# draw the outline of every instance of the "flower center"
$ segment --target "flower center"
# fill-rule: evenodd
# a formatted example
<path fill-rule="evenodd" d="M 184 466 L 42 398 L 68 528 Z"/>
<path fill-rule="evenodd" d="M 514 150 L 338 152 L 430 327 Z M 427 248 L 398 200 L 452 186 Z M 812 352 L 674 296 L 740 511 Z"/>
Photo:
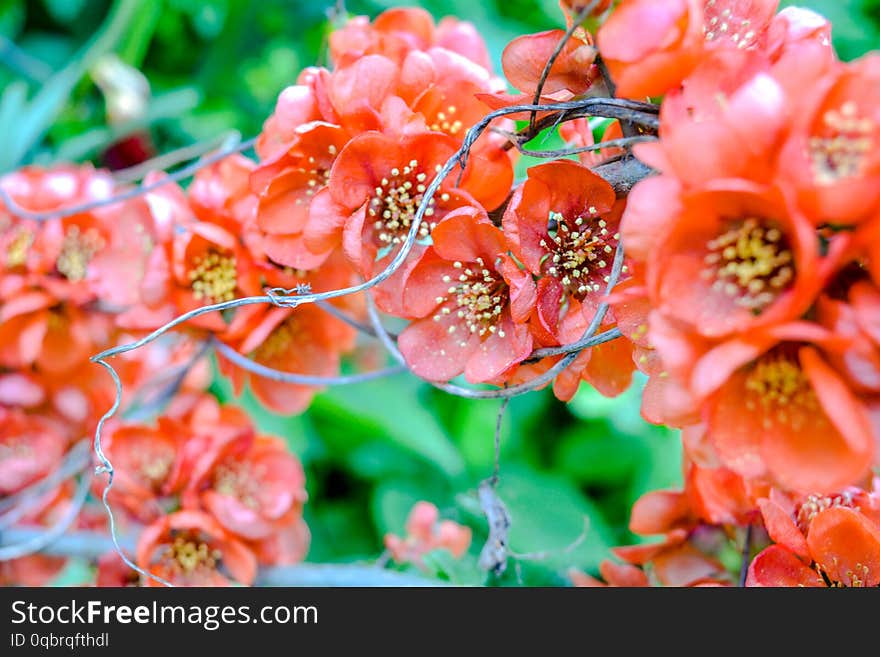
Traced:
<path fill-rule="evenodd" d="M 168 475 L 175 458 L 174 450 L 170 449 L 163 450 L 151 450 L 147 452 L 142 452 L 139 467 L 139 471 L 148 482 L 154 487 L 163 482 Z"/>
<path fill-rule="evenodd" d="M 29 442 L 34 439 L 31 435 L 23 435 L 3 436 L 3 442 L 0 442 L 0 462 L 9 459 L 26 459 L 33 456 L 33 449 Z"/>
<path fill-rule="evenodd" d="M 369 202 L 368 212 L 376 231 L 375 237 L 382 246 L 396 245 L 404 241 L 424 196 L 428 175 L 420 169 L 418 161 L 414 159 L 402 169 L 392 168 L 388 177 L 384 177 L 375 189 L 375 194 Z M 426 220 L 419 226 L 418 239 L 426 239 L 437 224 L 429 219 L 435 215 L 435 199 L 432 197 L 424 214 Z M 440 199 L 446 202 L 449 198 L 449 194 L 442 194 Z"/>
<path fill-rule="evenodd" d="M 105 241 L 96 229 L 90 228 L 83 233 L 77 225 L 71 225 L 67 231 L 62 241 L 61 250 L 56 262 L 56 269 L 71 282 L 77 282 L 86 278 L 88 264 L 93 258 L 105 245 Z"/>
<path fill-rule="evenodd" d="M 215 472 L 214 487 L 220 494 L 235 498 L 248 508 L 256 510 L 260 507 L 259 502 L 260 482 L 265 476 L 264 468 L 255 467 L 247 463 L 228 463 L 219 465 Z"/>
<path fill-rule="evenodd" d="M 234 256 L 222 254 L 216 250 L 210 249 L 205 255 L 194 258 L 193 267 L 188 273 L 194 298 L 211 302 L 222 302 L 232 300 L 237 284 L 236 260 Z"/>
<path fill-rule="evenodd" d="M 6 254 L 6 265 L 10 268 L 14 268 L 22 265 L 25 263 L 28 251 L 34 239 L 33 235 L 30 231 L 22 229 L 18 231 L 7 247 Z"/>
<path fill-rule="evenodd" d="M 755 45 L 757 33 L 751 27 L 751 20 L 735 17 L 730 7 L 718 12 L 716 5 L 716 0 L 706 0 L 703 30 L 706 41 L 710 42 L 728 39 L 739 49 L 745 49 Z"/>
<path fill-rule="evenodd" d="M 253 358 L 259 362 L 270 362 L 277 357 L 287 353 L 290 349 L 296 338 L 298 331 L 294 318 L 289 318 L 276 327 L 256 350 Z"/>
<path fill-rule="evenodd" d="M 438 321 L 445 315 L 455 313 L 470 333 L 484 336 L 488 333 L 493 334 L 497 332 L 500 337 L 505 337 L 505 332 L 497 327 L 497 323 L 508 297 L 508 288 L 506 283 L 498 273 L 487 268 L 483 259 L 478 257 L 474 263 L 464 264 L 455 261 L 454 267 L 462 271 L 457 280 L 448 275 L 443 275 L 442 282 L 450 284 L 445 296 L 436 297 L 437 304 L 444 304 L 439 313 L 434 316 L 434 320 Z M 450 325 L 449 332 L 454 333 L 458 328 L 454 325 Z M 467 344 L 462 341 L 461 346 Z"/>
<path fill-rule="evenodd" d="M 877 127 L 871 119 L 859 117 L 856 102 L 848 101 L 837 110 L 831 109 L 823 113 L 820 134 L 810 138 L 809 148 L 815 180 L 821 184 L 829 184 L 841 179 L 858 175 L 868 154 L 874 146 L 873 133 Z"/>
<path fill-rule="evenodd" d="M 819 404 L 814 390 L 809 380 L 797 362 L 790 355 L 777 351 L 768 354 L 758 360 L 747 376 L 745 384 L 747 410 L 754 411 L 760 406 L 764 414 L 764 428 L 769 429 L 776 423 L 798 430 L 808 421 L 815 423 L 824 421 L 824 414 L 819 413 Z"/>
<path fill-rule="evenodd" d="M 845 507 L 858 510 L 858 506 L 854 502 L 852 492 L 846 491 L 835 496 L 811 494 L 799 506 L 796 513 L 796 521 L 799 528 L 803 533 L 807 533 L 812 521 L 818 513 L 827 509 L 834 507 Z"/>
<path fill-rule="evenodd" d="M 758 313 L 772 303 L 794 280 L 793 256 L 783 232 L 770 222 L 754 218 L 749 218 L 735 223 L 729 230 L 707 243 L 708 252 L 703 261 L 708 266 L 701 272 L 705 280 L 714 280 L 713 289 L 724 293 L 733 298 L 736 304 Z"/>
<path fill-rule="evenodd" d="M 212 571 L 216 569 L 222 555 L 221 550 L 213 549 L 206 543 L 193 536 L 187 535 L 181 535 L 174 538 L 173 542 L 165 548 L 161 558 L 170 568 L 174 572 L 188 575 L 200 571 Z"/>
<path fill-rule="evenodd" d="M 541 239 L 540 244 L 547 252 L 543 262 L 543 268 L 546 274 L 557 278 L 571 296 L 582 299 L 589 293 L 598 291 L 602 288 L 601 282 L 609 282 L 613 255 L 620 237 L 618 233 L 611 234 L 605 220 L 596 218 L 596 207 L 589 207 L 589 217 L 578 216 L 570 227 L 564 216 L 558 212 L 551 211 L 548 218 L 552 229 L 548 232 L 551 240 Z"/>
<path fill-rule="evenodd" d="M 456 119 L 457 107 L 453 105 L 449 105 L 446 110 L 438 112 L 436 116 L 435 122 L 430 125 L 429 129 L 436 132 L 442 132 L 454 136 L 462 130 L 463 126 L 462 120 Z"/>

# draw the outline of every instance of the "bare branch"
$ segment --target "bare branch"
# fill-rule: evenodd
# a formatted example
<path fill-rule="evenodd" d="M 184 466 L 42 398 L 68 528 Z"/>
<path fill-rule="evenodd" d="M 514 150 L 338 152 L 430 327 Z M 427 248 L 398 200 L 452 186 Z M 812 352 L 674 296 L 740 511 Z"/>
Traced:
<path fill-rule="evenodd" d="M 251 360 L 228 345 L 216 339 L 212 339 L 212 345 L 222 356 L 241 368 L 258 376 L 279 382 L 310 386 L 351 385 L 399 374 L 407 370 L 406 366 L 398 366 L 362 373 L 330 377 L 292 373 L 271 368 Z"/>
<path fill-rule="evenodd" d="M 579 147 L 540 151 L 525 149 L 514 135 L 515 146 L 521 154 L 528 156 L 539 158 L 560 158 L 587 152 L 592 152 L 608 148 L 623 148 L 630 149 L 633 145 L 643 142 L 657 141 L 656 137 L 649 135 L 626 137 Z"/>
<path fill-rule="evenodd" d="M 69 507 L 59 520 L 41 534 L 20 542 L 7 543 L 0 548 L 0 561 L 4 561 L 24 557 L 38 552 L 64 534 L 75 521 L 82 508 L 89 491 L 90 477 L 83 475 L 79 479 L 75 493 L 69 503 Z M 4 536 L 8 533 L 4 531 Z"/>
<path fill-rule="evenodd" d="M 398 572 L 377 568 L 373 565 L 347 564 L 319 564 L 301 563 L 296 565 L 265 567 L 259 570 L 255 584 L 259 586 L 326 586 L 341 587 L 364 586 L 445 586 L 444 582 L 427 579 L 415 574 Z M 48 556 L 72 557 L 93 560 L 114 549 L 114 542 L 105 534 L 97 531 L 81 530 L 64 533 L 47 542 L 46 535 L 49 529 L 33 527 L 16 527 L 2 533 L 3 542 L 0 550 L 9 546 L 39 542 L 45 543 L 39 552 Z M 135 541 L 133 536 L 124 536 L 119 541 L 120 547 L 131 554 L 135 549 Z"/>
<path fill-rule="evenodd" d="M 90 453 L 88 449 L 88 441 L 83 440 L 72 447 L 65 456 L 59 467 L 51 472 L 45 477 L 12 495 L 3 498 L 0 502 L 0 529 L 11 526 L 20 520 L 31 507 L 32 503 L 51 491 L 67 479 L 81 472 L 90 464 Z"/>
<path fill-rule="evenodd" d="M 186 161 L 200 157 L 217 148 L 226 156 L 235 152 L 240 152 L 248 149 L 255 143 L 255 139 L 240 143 L 240 133 L 232 132 L 207 141 L 195 143 L 160 155 L 133 166 L 113 171 L 113 178 L 120 182 L 127 183 L 138 181 L 142 179 L 151 172 L 162 171 Z"/>
<path fill-rule="evenodd" d="M 170 183 L 180 181 L 192 176 L 199 171 L 223 159 L 231 154 L 249 149 L 254 145 L 256 139 L 250 139 L 244 142 L 240 142 L 240 135 L 235 133 L 221 150 L 147 185 L 138 186 L 107 198 L 43 212 L 34 212 L 22 207 L 15 202 L 4 189 L 0 186 L 0 200 L 11 213 L 25 219 L 41 222 L 73 215 L 112 205 L 141 196 Z"/>
<path fill-rule="evenodd" d="M 481 508 L 487 520 L 489 531 L 489 536 L 481 551 L 478 563 L 480 568 L 497 576 L 505 571 L 509 554 L 508 545 L 508 536 L 511 523 L 511 518 L 506 506 L 498 495 L 495 484 L 492 480 L 488 479 L 480 483 L 478 490 L 478 497 Z"/>
<path fill-rule="evenodd" d="M 571 24 L 559 41 L 545 64 L 538 82 L 533 99 L 533 104 L 539 105 L 542 93 L 551 69 L 555 63 L 565 46 L 572 37 L 574 33 L 581 24 L 597 5 L 600 0 L 593 0 L 588 5 L 584 6 L 581 10 L 574 18 Z M 536 115 L 536 111 L 531 111 L 528 129 L 530 132 L 534 130 Z"/>

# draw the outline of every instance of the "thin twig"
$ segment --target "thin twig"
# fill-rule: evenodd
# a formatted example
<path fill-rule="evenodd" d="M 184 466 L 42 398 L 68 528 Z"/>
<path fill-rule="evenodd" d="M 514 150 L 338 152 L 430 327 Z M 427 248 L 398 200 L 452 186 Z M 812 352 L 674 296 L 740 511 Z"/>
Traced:
<path fill-rule="evenodd" d="M 74 445 L 67 453 L 58 468 L 54 469 L 43 478 L 21 490 L 0 500 L 0 529 L 14 525 L 24 516 L 31 507 L 33 503 L 69 478 L 81 472 L 89 465 L 90 455 L 88 448 L 88 441 L 83 440 Z"/>
<path fill-rule="evenodd" d="M 226 344 L 216 339 L 212 339 L 212 345 L 222 356 L 237 366 L 255 375 L 278 382 L 295 384 L 307 386 L 335 386 L 356 384 L 387 377 L 405 372 L 407 368 L 403 366 L 390 367 L 368 372 L 349 375 L 331 376 L 322 376 L 293 373 L 271 368 L 256 362 L 245 356 Z"/>
<path fill-rule="evenodd" d="M 495 484 L 490 478 L 481 482 L 478 488 L 478 497 L 481 509 L 487 520 L 489 532 L 486 542 L 481 550 L 478 562 L 479 567 L 483 570 L 492 573 L 496 576 L 500 576 L 506 569 L 509 553 L 508 546 L 511 518 L 508 509 L 499 496 Z"/>
<path fill-rule="evenodd" d="M 253 145 L 256 140 L 240 143 L 240 133 L 233 132 L 208 141 L 195 143 L 160 155 L 133 166 L 117 170 L 113 172 L 114 179 L 122 183 L 137 182 L 153 171 L 162 171 L 186 161 L 200 157 L 214 149 L 218 148 L 227 155 L 238 149 L 242 151 Z"/>
<path fill-rule="evenodd" d="M 219 161 L 232 154 L 246 150 L 252 147 L 256 140 L 251 139 L 241 143 L 236 133 L 236 138 L 228 143 L 226 148 L 165 176 L 147 185 L 137 186 L 107 198 L 41 212 L 30 211 L 18 205 L 0 185 L 0 200 L 12 214 L 24 219 L 40 222 L 70 216 L 108 206 L 144 195 L 172 182 L 178 182 L 192 176 L 199 171 Z"/>
<path fill-rule="evenodd" d="M 640 135 L 642 136 L 626 137 L 584 146 L 551 150 L 530 150 L 525 148 L 514 138 L 515 146 L 521 154 L 528 156 L 539 158 L 560 158 L 572 155 L 612 148 L 624 148 L 628 149 L 637 143 L 653 141 L 657 141 L 656 137 L 649 135 Z"/>
<path fill-rule="evenodd" d="M 597 346 L 614 340 L 623 336 L 620 330 L 616 327 L 590 337 L 581 339 L 576 342 L 564 346 L 542 348 L 535 350 L 525 362 L 534 362 L 546 357 L 568 354 L 575 352 L 580 352 L 585 349 Z"/>
<path fill-rule="evenodd" d="M 592 0 L 588 5 L 584 6 L 572 21 L 572 23 L 559 41 L 545 64 L 538 82 L 533 99 L 533 104 L 536 105 L 540 104 L 541 95 L 552 68 L 562 51 L 577 29 L 595 7 L 599 0 Z M 537 111 L 531 111 L 528 128 L 533 133 Z"/>
<path fill-rule="evenodd" d="M 601 55 L 598 53 L 594 62 L 600 73 L 606 86 L 606 89 L 610 97 L 616 97 L 616 85 L 613 80 L 608 69 L 607 65 Z"/>
<path fill-rule="evenodd" d="M 83 475 L 79 479 L 75 493 L 69 502 L 69 506 L 61 518 L 43 533 L 26 541 L 3 545 L 0 549 L 0 561 L 4 561 L 24 557 L 38 552 L 64 534 L 74 522 L 82 509 L 89 491 L 90 480 L 88 476 Z"/>
<path fill-rule="evenodd" d="M 497 486 L 499 480 L 500 470 L 501 434 L 502 425 L 505 412 L 510 402 L 510 398 L 504 398 L 498 408 L 494 437 L 494 469 L 490 481 L 493 486 Z"/>
<path fill-rule="evenodd" d="M 749 567 L 751 560 L 751 551 L 752 547 L 754 526 L 752 522 L 749 522 L 744 539 L 744 543 L 742 551 L 742 555 L 741 566 L 738 581 L 738 587 L 745 587 Z"/>

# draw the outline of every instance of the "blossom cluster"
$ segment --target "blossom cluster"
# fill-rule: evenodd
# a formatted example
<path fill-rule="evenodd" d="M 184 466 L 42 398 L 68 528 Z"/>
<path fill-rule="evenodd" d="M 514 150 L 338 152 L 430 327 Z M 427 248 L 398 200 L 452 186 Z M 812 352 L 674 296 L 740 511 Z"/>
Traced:
<path fill-rule="evenodd" d="M 623 96 L 661 96 L 659 142 L 635 145 L 634 155 L 660 173 L 634 186 L 620 228 L 635 275 L 616 291 L 615 307 L 642 316 L 631 338 L 638 347 L 640 369 L 649 376 L 641 410 L 647 420 L 683 428 L 686 491 L 650 494 L 636 505 L 630 527 L 638 534 L 665 533 L 665 542 L 648 548 L 621 548 L 617 553 L 629 566 L 608 565 L 608 582 L 646 581 L 642 565 L 662 584 L 726 580 L 708 536 L 721 527 L 763 526 L 774 544 L 758 555 L 748 573 L 747 584 L 878 585 L 877 483 L 870 484 L 880 442 L 877 407 L 880 378 L 877 255 L 880 189 L 875 145 L 880 137 L 880 60 L 875 53 L 849 63 L 838 61 L 830 43 L 831 24 L 812 12 L 791 7 L 776 14 L 777 2 L 646 2 L 635 0 L 621 3 L 599 30 L 597 44 Z"/>
<path fill-rule="evenodd" d="M 97 352 L 130 341 L 194 301 L 199 278 L 183 268 L 188 290 L 184 295 L 171 270 L 183 267 L 187 247 L 198 248 L 197 234 L 218 235 L 224 221 L 234 221 L 232 194 L 217 181 L 239 163 L 233 160 L 201 173 L 186 194 L 170 185 L 125 201 L 112 201 L 126 190 L 107 172 L 86 167 L 27 168 L 1 178 L 0 185 L 13 207 L 0 215 L 2 227 L 0 273 L 0 329 L 4 344 L 0 358 L 0 493 L 5 499 L 4 512 L 20 513 L 19 527 L 49 527 L 62 522 L 68 511 L 76 514 L 73 527 L 106 531 L 106 518 L 97 504 L 105 484 L 103 477 L 93 480 L 93 502 L 78 494 L 72 481 L 52 478 L 66 467 L 88 478 L 89 459 L 81 458 L 100 418 L 115 401 L 115 383 L 88 359 Z M 232 406 L 221 406 L 206 391 L 212 375 L 204 354 L 204 337 L 197 328 L 120 357 L 115 364 L 123 388 L 138 392 L 124 403 L 122 419 L 107 423 L 103 450 L 114 465 L 114 485 L 108 498 L 126 535 L 138 538 L 136 562 L 145 570 L 177 583 L 226 582 L 221 570 L 239 583 L 252 583 L 258 564 L 287 564 L 303 559 L 310 537 L 303 521 L 304 478 L 301 466 L 280 439 L 258 435 L 246 413 Z M 52 579 L 63 567 L 66 559 L 31 555 L 0 562 L 0 578 L 4 583 L 38 585 Z M 113 551 L 98 563 L 98 584 L 138 582 L 138 576 Z M 39 222 L 33 215 L 75 205 L 89 209 Z M 199 212 L 214 218 L 217 223 L 199 223 Z"/>
<path fill-rule="evenodd" d="M 0 179 L 8 203 L 0 216 L 0 493 L 13 495 L 57 470 L 68 447 L 90 432 L 115 398 L 114 387 L 88 357 L 184 319 L 167 336 L 125 356 L 117 363 L 125 389 L 146 389 L 170 370 L 179 372 L 164 393 L 132 405 L 132 416 L 105 427 L 105 451 L 118 469 L 109 501 L 142 529 L 134 557 L 140 568 L 177 583 L 253 583 L 258 565 L 302 560 L 308 545 L 302 467 L 278 439 L 259 435 L 242 412 L 210 398 L 202 348 L 217 347 L 219 368 L 239 393 L 246 384 L 267 408 L 286 415 L 303 412 L 320 387 L 294 378 L 333 382 L 346 361 L 378 360 L 357 342 L 358 328 L 385 338 L 413 374 L 427 381 L 538 388 L 551 382 L 556 398 L 570 400 L 584 380 L 608 397 L 625 391 L 638 370 L 646 377 L 641 413 L 647 421 L 682 429 L 684 490 L 648 492 L 634 507 L 630 527 L 635 534 L 665 536 L 660 543 L 620 547 L 600 571 L 609 585 L 733 584 L 731 546 L 743 545 L 742 581 L 751 584 L 880 585 L 880 489 L 872 476 L 880 455 L 880 61 L 875 53 L 845 64 L 833 52 L 828 21 L 809 10 L 779 9 L 777 0 L 561 1 L 567 28 L 517 37 L 502 52 L 503 79 L 494 75 L 483 39 L 472 24 L 414 9 L 390 9 L 373 20 L 357 16 L 329 35 L 329 67 L 307 67 L 279 97 L 249 157 L 234 154 L 200 170 L 185 190 L 156 172 L 144 179 L 142 193 L 123 201 L 113 175 L 85 167 L 27 168 Z M 425 502 L 412 511 L 405 538 L 385 537 L 393 559 L 418 565 L 431 548 L 462 554 L 470 543 L 469 529 L 438 521 L 437 508 Z M 519 151 L 547 126 L 570 145 L 514 178 Z M 295 295 L 353 288 L 363 290 L 316 303 L 295 303 Z M 101 582 L 122 583 L 129 573 L 109 558 L 98 571 Z M 83 211 L 38 222 L 32 215 L 85 202 Z M 398 335 L 385 334 L 372 305 L 404 326 Z M 607 168 L 635 165 L 638 181 L 616 179 Z M 31 520 L 45 523 L 60 502 L 46 499 Z M 574 583 L 601 583 L 590 575 L 572 572 Z M 70 504 L 70 485 L 55 492 Z M 601 332 L 609 339 L 577 346 Z"/>

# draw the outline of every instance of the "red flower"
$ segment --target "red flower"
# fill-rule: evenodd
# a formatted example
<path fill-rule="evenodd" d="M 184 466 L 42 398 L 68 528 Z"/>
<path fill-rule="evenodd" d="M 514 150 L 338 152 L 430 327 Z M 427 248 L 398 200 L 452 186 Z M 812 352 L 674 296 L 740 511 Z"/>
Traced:
<path fill-rule="evenodd" d="M 817 304 L 817 314 L 819 322 L 837 335 L 850 341 L 846 349 L 828 354 L 829 361 L 834 365 L 836 369 L 845 375 L 849 384 L 856 390 L 863 394 L 880 393 L 880 324 L 876 321 L 880 310 L 880 291 L 868 281 L 860 280 L 848 290 L 848 303 L 825 296 L 821 297 Z"/>
<path fill-rule="evenodd" d="M 513 253 L 529 271 L 539 277 L 537 292 L 537 329 L 548 344 L 556 344 L 579 339 L 593 317 L 606 288 L 619 239 L 618 226 L 621 207 L 615 205 L 615 192 L 607 182 L 580 164 L 567 160 L 560 160 L 529 168 L 527 181 L 514 193 L 503 217 L 503 227 Z"/>
<path fill-rule="evenodd" d="M 620 95 L 630 97 L 657 96 L 677 87 L 698 63 L 704 46 L 702 1 L 698 0 L 624 0 L 598 32 L 597 41 L 599 49 L 611 72 Z"/>
<path fill-rule="evenodd" d="M 306 500 L 304 473 L 300 464 L 279 439 L 259 435 L 246 450 L 230 451 L 214 465 L 207 481 L 197 484 L 198 496 L 202 506 L 209 511 L 226 530 L 246 540 L 264 539 L 291 523 L 290 514 L 301 516 L 302 506 Z"/>
<path fill-rule="evenodd" d="M 359 16 L 352 19 L 342 28 L 330 34 L 330 56 L 338 66 L 343 66 L 370 54 L 380 54 L 402 63 L 408 53 L 414 50 L 426 51 L 435 46 L 460 54 L 486 69 L 490 69 L 490 60 L 484 41 L 472 24 L 449 17 L 445 18 L 436 27 L 432 17 L 426 10 L 418 8 L 393 8 L 382 13 L 371 23 L 367 17 Z"/>
<path fill-rule="evenodd" d="M 644 180 L 632 190 L 622 222 L 622 231 L 629 255 L 646 262 L 646 279 L 652 305 L 666 315 L 685 323 L 693 331 L 705 336 L 718 337 L 772 323 L 797 318 L 810 306 L 821 282 L 818 237 L 810 224 L 776 190 L 763 188 L 741 181 L 714 184 L 712 191 L 683 194 L 673 180 L 662 176 Z"/>
<path fill-rule="evenodd" d="M 173 285 L 170 294 L 175 306 L 175 315 L 184 313 L 199 307 L 231 300 L 238 297 L 257 294 L 261 291 L 260 275 L 249 254 L 235 234 L 212 222 L 196 222 L 189 225 L 176 235 L 172 247 L 171 272 L 173 276 Z M 210 313 L 193 318 L 190 323 L 195 326 L 217 332 L 226 329 L 226 323 L 219 313 Z"/>
<path fill-rule="evenodd" d="M 681 88 L 667 94 L 661 107 L 661 141 L 653 143 L 638 144 L 634 150 L 639 159 L 668 175 L 674 176 L 686 187 L 701 187 L 725 178 L 743 178 L 762 183 L 772 178 L 779 147 L 789 125 L 791 102 L 782 83 L 768 72 L 763 59 L 742 51 L 723 51 L 710 54 L 684 81 Z M 748 116 L 761 126 L 760 130 L 753 130 L 742 122 L 742 116 Z"/>
<path fill-rule="evenodd" d="M 452 521 L 439 521 L 439 511 L 435 505 L 423 501 L 417 503 L 410 512 L 406 524 L 406 536 L 402 538 L 393 534 L 386 534 L 384 542 L 392 557 L 398 563 L 410 563 L 421 566 L 423 556 L 435 549 L 446 549 L 456 558 L 461 558 L 470 547 L 472 531 L 468 528 Z"/>
<path fill-rule="evenodd" d="M 707 47 L 711 49 L 721 48 L 745 50 L 761 46 L 779 4 L 779 0 L 705 0 L 704 5 L 704 31 Z"/>
<path fill-rule="evenodd" d="M 149 522 L 164 514 L 160 499 L 178 491 L 187 477 L 182 456 L 187 434 L 180 434 L 180 428 L 160 418 L 157 427 L 142 425 L 118 426 L 104 433 L 103 444 L 104 452 L 114 465 L 115 473 L 113 487 L 108 495 L 112 504 L 120 504 L 127 512 L 144 521 Z M 105 481 L 98 481 L 95 486 L 99 492 L 104 489 Z"/>
<path fill-rule="evenodd" d="M 48 475 L 56 469 L 60 464 L 68 443 L 68 439 L 62 427 L 48 418 L 24 414 L 20 409 L 10 409 L 0 406 L 0 495 L 11 495 Z"/>
<path fill-rule="evenodd" d="M 631 564 L 619 564 L 607 559 L 601 562 L 599 568 L 600 574 L 604 581 L 598 580 L 590 575 L 574 569 L 568 570 L 568 575 L 575 587 L 602 587 L 606 586 L 621 587 L 650 587 L 650 582 L 643 569 Z"/>
<path fill-rule="evenodd" d="M 350 137 L 340 126 L 322 122 L 310 122 L 297 127 L 294 137 L 288 148 L 262 163 L 253 173 L 250 180 L 252 189 L 260 195 L 257 213 L 257 225 L 264 234 L 263 248 L 270 259 L 282 265 L 310 270 L 321 264 L 326 257 L 325 252 L 311 253 L 302 241 L 302 233 L 308 220 L 310 204 L 315 195 L 326 187 L 332 164 Z"/>
<path fill-rule="evenodd" d="M 404 296 L 404 307 L 408 316 L 422 317 L 408 326 L 400 335 L 399 346 L 410 367 L 417 375 L 433 381 L 446 381 L 463 373 L 469 382 L 492 381 L 527 357 L 532 350 L 533 340 L 525 322 L 535 306 L 535 288 L 530 274 L 520 269 L 508 255 L 503 233 L 489 222 L 486 214 L 469 205 L 449 213 L 433 230 L 433 245 L 426 250 L 407 278 Z"/>
<path fill-rule="evenodd" d="M 880 114 L 880 56 L 872 55 L 852 63 L 838 66 L 816 82 L 812 93 L 799 96 L 791 136 L 779 155 L 779 176 L 797 190 L 799 201 L 815 223 L 850 224 L 873 218 L 880 199 Z"/>
<path fill-rule="evenodd" d="M 253 552 L 238 540 L 230 537 L 216 521 L 208 515 L 197 511 L 180 511 L 162 517 L 146 528 L 139 538 L 136 553 L 136 562 L 139 567 L 178 586 L 228 586 L 236 583 L 246 585 L 252 584 L 256 576 L 257 562 Z M 158 586 L 156 581 L 144 577 L 143 585 Z"/>
<path fill-rule="evenodd" d="M 143 276 L 153 230 L 152 221 L 142 202 L 136 200 L 113 204 L 38 224 L 14 216 L 0 220 L 0 246 L 5 252 L 5 258 L 0 257 L 0 268 L 24 277 L 28 285 L 43 288 L 61 300 L 67 300 L 80 305 L 98 300 L 111 307 L 124 307 L 137 301 L 137 288 Z M 0 184 L 18 205 L 32 211 L 47 211 L 95 201 L 104 201 L 120 191 L 107 172 L 87 167 L 60 166 L 52 169 L 26 168 L 3 177 Z"/>
<path fill-rule="evenodd" d="M 750 565 L 747 586 L 877 586 L 880 582 L 880 489 L 875 481 L 874 492 L 851 488 L 833 496 L 810 495 L 803 498 L 796 504 L 783 494 L 773 490 L 768 499 L 761 500 L 761 508 L 767 529 L 775 544 L 758 554 Z"/>
<path fill-rule="evenodd" d="M 875 447 L 866 409 L 813 345 L 824 345 L 829 352 L 839 347 L 828 333 L 812 325 L 795 323 L 764 331 L 754 331 L 746 337 L 729 340 L 711 349 L 695 363 L 690 380 L 690 388 L 696 398 L 705 400 L 702 406 L 707 433 L 723 463 L 745 477 L 771 477 L 791 489 L 825 491 L 839 488 L 863 477 L 872 463 Z"/>
<path fill-rule="evenodd" d="M 249 306 L 236 316 L 224 337 L 226 342 L 261 365 L 287 372 L 328 377 L 338 375 L 342 354 L 353 346 L 355 330 L 313 304 L 305 304 L 294 309 L 281 307 Z M 231 377 L 235 390 L 239 393 L 248 377 L 253 394 L 267 407 L 279 413 L 294 414 L 305 410 L 318 390 L 316 387 L 274 381 L 268 378 L 249 375 L 221 358 L 221 367 Z"/>
<path fill-rule="evenodd" d="M 565 35 L 564 30 L 550 30 L 543 32 L 517 37 L 506 46 L 502 55 L 502 65 L 505 75 L 512 86 L 527 94 L 535 94 L 544 68 L 561 40 Z M 551 67 L 542 89 L 542 93 L 553 94 L 562 91 L 568 92 L 569 96 L 582 94 L 587 91 L 600 74 L 593 66 L 596 55 L 589 33 L 579 28 L 568 40 Z"/>
<path fill-rule="evenodd" d="M 458 147 L 452 137 L 435 133 L 422 133 L 400 139 L 371 131 L 353 139 L 340 154 L 330 174 L 329 190 L 318 195 L 311 205 L 309 223 L 305 231 L 306 246 L 315 252 L 328 253 L 340 243 L 347 257 L 365 278 L 371 278 L 387 266 L 405 239 L 427 187 L 437 172 L 455 152 Z M 463 179 L 463 192 L 474 191 L 476 199 L 486 201 L 489 207 L 495 207 L 503 201 L 511 181 L 512 171 L 508 157 L 503 153 L 504 175 L 488 178 L 498 172 L 496 167 L 488 167 Z M 454 189 L 454 174 L 446 179 L 429 204 L 418 237 L 422 242 L 429 237 L 434 226 L 450 211 L 462 205 L 473 202 L 467 194 Z M 407 267 L 403 267 L 392 279 L 377 288 L 377 302 L 382 309 L 393 314 L 401 314 L 401 284 Z M 475 170 L 473 162 L 467 171 Z"/>

